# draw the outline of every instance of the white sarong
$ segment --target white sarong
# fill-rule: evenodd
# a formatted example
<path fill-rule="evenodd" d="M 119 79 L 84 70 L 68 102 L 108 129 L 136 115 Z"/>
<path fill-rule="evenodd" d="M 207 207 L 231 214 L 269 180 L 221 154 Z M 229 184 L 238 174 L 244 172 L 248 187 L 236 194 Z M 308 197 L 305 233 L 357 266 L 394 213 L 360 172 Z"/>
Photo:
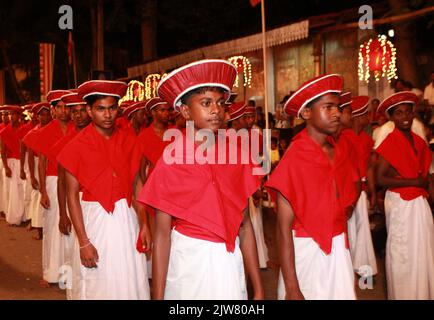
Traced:
<path fill-rule="evenodd" d="M 150 292 L 146 264 L 146 254 L 141 254 L 135 249 L 139 231 L 137 216 L 133 208 L 129 207 L 125 199 L 121 199 L 115 203 L 115 209 L 113 213 L 107 213 L 98 202 L 81 201 L 85 229 L 88 237 L 98 253 L 99 259 L 97 268 L 87 268 L 82 265 L 80 259 L 80 253 L 78 240 L 75 241 L 75 248 L 73 252 L 73 278 L 72 299 L 89 300 L 93 299 L 116 300 L 150 300 Z"/>
<path fill-rule="evenodd" d="M 31 193 L 31 197 L 29 209 L 31 218 L 31 226 L 35 228 L 42 228 L 43 208 L 40 203 L 41 195 L 39 191 L 32 188 Z M 38 167 L 38 159 L 39 158 L 35 157 L 35 171 Z M 29 181 L 30 185 L 31 185 L 31 180 Z"/>
<path fill-rule="evenodd" d="M 46 188 L 50 203 L 50 209 L 42 209 L 43 220 L 43 246 L 42 255 L 43 279 L 50 283 L 57 283 L 59 280 L 61 269 L 60 269 L 64 263 L 64 247 L 62 236 L 59 230 L 59 211 L 57 193 L 57 176 L 46 176 Z"/>
<path fill-rule="evenodd" d="M 6 211 L 6 220 L 8 224 L 15 225 L 19 225 L 25 220 L 24 211 L 24 180 L 21 180 L 20 175 L 20 160 L 11 158 L 6 160 L 10 169 L 11 169 L 12 175 L 10 178 L 6 178 L 9 182 L 9 198 L 8 205 Z"/>
<path fill-rule="evenodd" d="M 434 300 L 434 232 L 432 212 L 426 199 L 422 196 L 410 201 L 403 200 L 397 192 L 386 191 L 385 200 L 386 225 L 388 234 L 386 248 L 386 271 L 388 295 L 388 299 L 405 300 L 415 299 L 422 300 Z"/>
<path fill-rule="evenodd" d="M 256 241 L 258 255 L 259 265 L 260 268 L 267 268 L 267 263 L 269 259 L 268 254 L 268 249 L 265 242 L 263 226 L 262 213 L 262 206 L 256 207 L 254 204 L 253 198 L 251 196 L 249 199 L 249 211 L 255 237 Z"/>
<path fill-rule="evenodd" d="M 354 284 L 354 274 L 349 250 L 345 246 L 345 235 L 343 233 L 333 238 L 332 249 L 330 254 L 326 255 L 312 238 L 297 237 L 293 236 L 294 241 L 295 263 L 297 277 L 301 291 L 306 300 L 353 300 L 356 298 Z M 278 300 L 284 300 L 286 293 L 282 273 L 280 272 L 278 284 Z"/>
<path fill-rule="evenodd" d="M 359 199 L 351 217 L 348 221 L 348 234 L 350 245 L 350 249 L 354 271 L 360 275 L 366 277 L 377 274 L 377 267 L 375 253 L 373 245 L 368 214 L 368 202 L 366 192 L 362 191 Z"/>
<path fill-rule="evenodd" d="M 28 165 L 27 155 L 26 153 L 26 158 L 24 166 L 24 170 L 26 175 L 26 180 L 23 180 L 24 186 L 24 213 L 25 221 L 27 221 L 31 219 L 32 215 L 31 210 L 30 211 L 32 189 L 33 189 L 31 184 L 30 173 Z"/>
<path fill-rule="evenodd" d="M 6 177 L 6 173 L 2 161 L 2 167 L 1 165 L 2 171 L 1 170 L 2 179 L 2 183 L 0 193 L 0 199 L 2 210 L 5 214 L 6 218 L 8 214 L 7 212 L 9 203 L 9 191 L 11 178 Z"/>
<path fill-rule="evenodd" d="M 242 253 L 239 247 L 239 239 L 237 238 L 234 252 L 228 252 L 225 243 L 218 243 L 189 237 L 182 234 L 173 229 L 171 233 L 171 244 L 170 255 L 165 292 L 164 300 L 247 300 L 247 295 Z"/>
<path fill-rule="evenodd" d="M 5 201 L 5 185 L 4 185 L 6 177 L 5 174 L 3 163 L 0 158 L 0 212 L 5 212 L 7 207 L 7 205 Z"/>

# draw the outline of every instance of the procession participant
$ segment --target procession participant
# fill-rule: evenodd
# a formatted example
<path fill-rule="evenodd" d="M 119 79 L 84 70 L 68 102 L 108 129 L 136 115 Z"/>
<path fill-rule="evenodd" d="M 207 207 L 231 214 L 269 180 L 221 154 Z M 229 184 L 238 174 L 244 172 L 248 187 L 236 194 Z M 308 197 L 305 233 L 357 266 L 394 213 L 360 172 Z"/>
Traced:
<path fill-rule="evenodd" d="M 57 158 L 66 171 L 67 200 L 70 216 L 77 238 L 76 247 L 73 251 L 73 283 L 78 285 L 76 299 L 150 299 L 145 257 L 136 250 L 136 241 L 140 235 L 145 250 L 151 246 L 148 226 L 146 220 L 136 214 L 132 207 L 133 197 L 133 184 L 140 165 L 140 150 L 137 146 L 137 139 L 131 131 L 119 129 L 116 125 L 116 120 L 119 99 L 126 94 L 127 86 L 124 82 L 114 81 L 88 81 L 78 87 L 78 95 L 87 102 L 87 111 L 93 122 L 84 129 L 64 147 Z M 83 192 L 82 200 L 79 199 L 80 188 Z"/>
<path fill-rule="evenodd" d="M 27 159 L 29 170 L 29 178 L 32 188 L 30 204 L 31 220 L 31 227 L 36 229 L 37 233 L 32 238 L 36 240 L 42 240 L 43 234 L 42 226 L 43 214 L 43 208 L 40 203 L 41 195 L 39 191 L 39 183 L 37 177 L 39 158 L 38 153 L 33 151 L 33 145 L 37 142 L 39 130 L 47 125 L 52 119 L 50 107 L 50 104 L 46 102 L 40 102 L 33 106 L 31 111 L 34 116 L 38 118 L 39 123 L 30 131 L 26 134 L 22 140 L 23 144 L 28 150 L 28 155 Z"/>
<path fill-rule="evenodd" d="M 5 208 L 6 218 L 6 222 L 11 226 L 18 226 L 25 220 L 24 209 L 24 184 L 20 177 L 20 142 L 18 133 L 21 125 L 20 121 L 23 110 L 21 107 L 14 105 L 7 105 L 2 107 L 4 111 L 8 111 L 10 115 L 10 123 L 0 131 L 1 145 L 1 155 L 5 174 L 6 184 L 4 187 L 8 189 L 7 207 Z"/>
<path fill-rule="evenodd" d="M 156 209 L 153 257 L 153 295 L 155 299 L 247 299 L 245 269 L 253 285 L 253 299 L 263 299 L 263 290 L 260 278 L 255 239 L 247 208 L 249 196 L 256 191 L 260 183 L 259 177 L 252 175 L 252 164 L 241 164 L 239 160 L 234 164 L 229 164 L 226 157 L 226 164 L 198 163 L 196 157 L 187 151 L 187 142 L 194 151 L 199 149 L 193 138 L 184 133 L 173 143 L 183 151 L 179 156 L 181 161 L 169 165 L 162 156 L 158 162 L 139 196 L 138 200 Z M 201 129 L 218 138 L 220 143 L 226 143 L 226 131 L 221 137 L 217 129 L 224 129 L 225 102 L 236 78 L 236 68 L 225 60 L 202 60 L 177 69 L 171 73 L 160 82 L 158 89 L 158 95 L 171 106 L 180 111 L 185 118 L 192 121 L 190 129 L 196 133 Z M 235 143 L 232 147 L 241 152 Z"/>
<path fill-rule="evenodd" d="M 131 127 L 136 135 L 138 135 L 143 131 L 145 127 L 144 127 L 146 119 L 146 107 L 147 101 L 138 101 L 140 102 L 135 102 L 130 104 L 130 106 L 125 109 L 124 112 L 123 116 L 129 121 Z"/>
<path fill-rule="evenodd" d="M 278 252 L 281 269 L 278 286 L 278 299 L 355 299 L 354 276 L 347 238 L 347 218 L 352 212 L 357 200 L 356 184 L 358 175 L 349 157 L 347 144 L 338 145 L 333 138 L 340 126 L 340 95 L 344 81 L 341 76 L 336 74 L 329 74 L 314 78 L 303 84 L 285 103 L 284 109 L 287 114 L 304 118 L 307 127 L 295 136 L 287 151 L 265 185 L 278 191 L 277 200 L 277 228 Z"/>
<path fill-rule="evenodd" d="M 8 185 L 9 181 L 6 177 L 3 165 L 3 161 L 0 161 L 0 213 L 3 217 L 4 216 L 7 209 L 9 197 L 9 187 Z M 9 112 L 5 110 L 4 110 L 3 106 L 0 106 L 0 116 L 1 120 L 0 127 L 0 131 L 4 129 L 10 122 L 9 116 Z M 0 143 L 0 153 L 2 149 L 2 144 Z M 1 136 L 0 138 L 0 142 L 1 142 Z"/>
<path fill-rule="evenodd" d="M 58 283 L 60 275 L 59 270 L 64 263 L 63 244 L 61 234 L 58 227 L 59 221 L 59 209 L 57 197 L 57 161 L 50 156 L 50 150 L 56 142 L 66 135 L 73 129 L 73 125 L 70 121 L 70 111 L 61 100 L 62 96 L 72 91 L 68 90 L 54 90 L 47 93 L 47 99 L 51 106 L 52 113 L 55 119 L 38 131 L 35 141 L 32 146 L 33 151 L 39 154 L 38 169 L 38 179 L 41 196 L 40 202 L 43 208 L 43 254 L 42 258 L 43 276 L 40 285 L 44 287 L 48 287 L 50 283 Z"/>
<path fill-rule="evenodd" d="M 387 290 L 389 299 L 412 299 L 423 300 L 434 299 L 434 237 L 433 216 L 427 200 L 428 194 L 427 190 L 430 180 L 429 171 L 432 157 L 428 146 L 425 141 L 411 130 L 414 116 L 413 107 L 418 103 L 418 98 L 413 92 L 403 91 L 390 96 L 379 105 L 378 112 L 386 114 L 396 127 L 390 132 L 376 149 L 379 156 L 377 171 L 377 181 L 379 185 L 387 188 L 385 199 L 385 208 L 387 232 L 386 261 Z"/>

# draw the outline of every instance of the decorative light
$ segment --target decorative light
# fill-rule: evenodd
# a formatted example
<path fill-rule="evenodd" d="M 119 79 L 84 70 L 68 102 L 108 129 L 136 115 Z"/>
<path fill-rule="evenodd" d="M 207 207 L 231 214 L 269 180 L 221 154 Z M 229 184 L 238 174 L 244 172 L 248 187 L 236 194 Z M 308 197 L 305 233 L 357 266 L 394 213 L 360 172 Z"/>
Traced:
<path fill-rule="evenodd" d="M 379 81 L 381 77 L 386 77 L 390 83 L 392 79 L 397 79 L 396 56 L 396 49 L 391 41 L 384 35 L 378 35 L 376 39 L 371 39 L 360 46 L 359 53 L 358 74 L 359 80 L 369 82 L 371 72 L 373 73 L 375 81 Z"/>
<path fill-rule="evenodd" d="M 159 82 L 168 74 L 159 75 L 161 74 L 151 74 L 146 77 L 145 84 L 145 93 L 146 99 L 150 99 L 155 97 L 159 94 L 157 94 L 157 89 Z"/>
<path fill-rule="evenodd" d="M 243 56 L 233 56 L 228 59 L 228 61 L 232 63 L 237 69 L 238 74 L 243 73 L 244 85 L 246 87 L 251 88 L 252 78 L 252 68 L 249 59 Z M 239 85 L 239 76 L 237 75 L 234 85 L 236 87 L 240 86 Z"/>
<path fill-rule="evenodd" d="M 145 94 L 144 85 L 141 81 L 133 80 L 128 83 L 128 88 L 126 94 L 126 95 L 119 100 L 119 106 L 122 102 L 127 101 L 131 101 L 135 102 L 139 101 L 143 101 L 144 99 Z"/>

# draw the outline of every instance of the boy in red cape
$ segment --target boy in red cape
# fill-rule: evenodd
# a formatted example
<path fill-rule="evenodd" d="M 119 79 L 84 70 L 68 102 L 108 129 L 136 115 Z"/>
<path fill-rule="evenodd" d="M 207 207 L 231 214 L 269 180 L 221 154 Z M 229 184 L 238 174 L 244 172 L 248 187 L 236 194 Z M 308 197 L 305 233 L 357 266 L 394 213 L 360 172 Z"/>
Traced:
<path fill-rule="evenodd" d="M 188 299 L 247 299 L 244 269 L 252 282 L 254 293 L 252 298 L 259 299 L 264 297 L 259 271 L 255 240 L 247 209 L 248 199 L 259 187 L 260 179 L 252 174 L 252 166 L 248 164 L 224 164 L 198 163 L 196 157 L 189 153 L 187 143 L 196 153 L 199 148 L 192 137 L 181 132 L 173 145 L 180 146 L 182 153 L 175 163 L 170 164 L 164 155 L 157 163 L 139 196 L 138 200 L 156 209 L 153 255 L 153 299 L 183 300 Z M 189 122 L 186 129 L 197 133 L 200 128 L 215 138 L 220 128 L 224 133 L 225 101 L 236 77 L 236 68 L 225 60 L 202 60 L 190 64 L 174 71 L 161 81 L 158 88 L 158 95 L 171 106 L 180 111 Z"/>
<path fill-rule="evenodd" d="M 340 126 L 339 94 L 342 90 L 343 80 L 340 75 L 332 74 L 315 78 L 302 85 L 285 103 L 284 110 L 290 115 L 301 117 L 306 121 L 306 128 L 297 135 L 265 185 L 278 191 L 277 202 L 277 228 L 278 252 L 281 269 L 278 286 L 278 299 L 355 299 L 354 276 L 347 239 L 347 218 L 351 213 L 357 200 L 356 183 L 359 177 L 349 158 L 347 144 L 337 145 L 333 138 Z"/>
<path fill-rule="evenodd" d="M 78 87 L 78 95 L 87 102 L 87 111 L 93 122 L 81 131 L 62 149 L 57 158 L 59 162 L 66 170 L 67 204 L 77 240 L 72 259 L 73 271 L 73 284 L 78 285 L 76 299 L 149 299 L 149 286 L 146 267 L 146 258 L 136 250 L 136 241 L 140 234 L 145 249 L 149 248 L 150 239 L 148 227 L 145 219 L 139 219 L 132 206 L 133 196 L 133 184 L 138 172 L 140 161 L 140 151 L 137 147 L 137 137 L 129 130 L 123 130 L 116 126 L 115 122 L 118 110 L 118 100 L 125 95 L 127 84 L 117 81 L 102 81 L 93 80 L 84 83 Z M 81 189 L 83 193 L 81 201 L 79 195 Z"/>
<path fill-rule="evenodd" d="M 3 107 L 3 110 L 8 111 L 10 115 L 10 123 L 5 128 L 0 131 L 1 147 L 1 154 L 5 175 L 6 182 L 4 187 L 8 189 L 8 199 L 6 199 L 7 206 L 4 210 L 6 214 L 6 220 L 9 225 L 19 225 L 25 220 L 24 201 L 24 182 L 20 177 L 20 141 L 19 130 L 21 125 L 20 121 L 23 110 L 20 106 L 8 105 Z"/>
<path fill-rule="evenodd" d="M 53 115 L 55 119 L 37 132 L 32 147 L 33 151 L 39 154 L 38 169 L 39 185 L 41 196 L 40 202 L 43 208 L 43 254 L 42 258 L 43 278 L 41 282 L 41 286 L 48 287 L 50 283 L 58 283 L 60 276 L 59 269 L 64 263 L 64 243 L 58 227 L 59 219 L 59 211 L 57 196 L 57 164 L 56 159 L 50 156 L 50 151 L 54 144 L 67 134 L 74 128 L 70 120 L 70 111 L 61 100 L 61 96 L 72 92 L 68 90 L 54 90 L 47 93 L 47 99 L 51 106 Z"/>
<path fill-rule="evenodd" d="M 344 102 L 340 107 L 342 112 L 341 119 L 341 124 L 343 128 L 340 133 L 338 143 L 348 143 L 353 150 L 353 164 L 357 170 L 361 179 L 360 190 L 360 195 L 353 213 L 348 221 L 348 234 L 354 271 L 365 278 L 377 274 L 377 267 L 375 254 L 373 246 L 368 213 L 368 191 L 371 198 L 371 202 L 374 206 L 376 193 L 373 178 L 373 167 L 371 159 L 371 154 L 373 150 L 374 142 L 365 132 L 364 129 L 369 123 L 368 114 L 369 96 L 358 96 L 354 97 L 347 103 L 345 99 L 345 95 L 342 95 L 340 100 Z"/>
<path fill-rule="evenodd" d="M 137 101 L 139 102 L 134 102 L 132 103 L 124 110 L 123 115 L 129 122 L 129 123 L 128 127 L 132 129 L 136 135 L 138 135 L 143 131 L 145 127 L 146 117 L 146 109 L 147 101 Z"/>
<path fill-rule="evenodd" d="M 32 237 L 36 240 L 41 240 L 43 236 L 42 230 L 43 224 L 43 208 L 40 203 L 41 195 L 39 191 L 39 183 L 37 177 L 36 179 L 39 160 L 39 155 L 33 149 L 33 145 L 37 142 L 39 130 L 49 124 L 52 119 L 50 108 L 50 104 L 46 102 L 35 103 L 31 110 L 33 117 L 37 117 L 39 123 L 31 130 L 26 134 L 22 140 L 23 145 L 27 151 L 28 156 L 27 161 L 29 169 L 29 173 L 28 180 L 31 184 L 32 188 L 30 203 L 31 221 L 31 227 L 37 229 L 37 234 Z"/>
<path fill-rule="evenodd" d="M 414 115 L 413 108 L 418 102 L 417 96 L 413 92 L 403 91 L 392 95 L 383 101 L 378 107 L 378 113 L 386 114 L 396 127 L 392 130 L 376 149 L 379 156 L 377 171 L 377 181 L 379 185 L 387 188 L 385 199 L 386 226 L 388 234 L 386 248 L 386 270 L 388 299 L 403 299 L 430 300 L 434 299 L 434 232 L 432 212 L 427 201 L 430 176 L 429 172 L 432 158 L 429 148 L 425 141 L 411 130 Z"/>

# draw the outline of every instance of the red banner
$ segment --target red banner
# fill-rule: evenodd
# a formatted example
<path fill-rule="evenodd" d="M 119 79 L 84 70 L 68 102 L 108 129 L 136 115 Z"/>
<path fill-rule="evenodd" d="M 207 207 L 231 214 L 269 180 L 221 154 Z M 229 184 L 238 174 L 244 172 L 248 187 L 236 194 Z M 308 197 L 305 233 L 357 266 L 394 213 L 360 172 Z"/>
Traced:
<path fill-rule="evenodd" d="M 40 65 L 40 85 L 41 101 L 44 101 L 47 93 L 52 89 L 53 70 L 54 64 L 54 44 L 46 43 L 40 43 L 39 47 Z"/>

